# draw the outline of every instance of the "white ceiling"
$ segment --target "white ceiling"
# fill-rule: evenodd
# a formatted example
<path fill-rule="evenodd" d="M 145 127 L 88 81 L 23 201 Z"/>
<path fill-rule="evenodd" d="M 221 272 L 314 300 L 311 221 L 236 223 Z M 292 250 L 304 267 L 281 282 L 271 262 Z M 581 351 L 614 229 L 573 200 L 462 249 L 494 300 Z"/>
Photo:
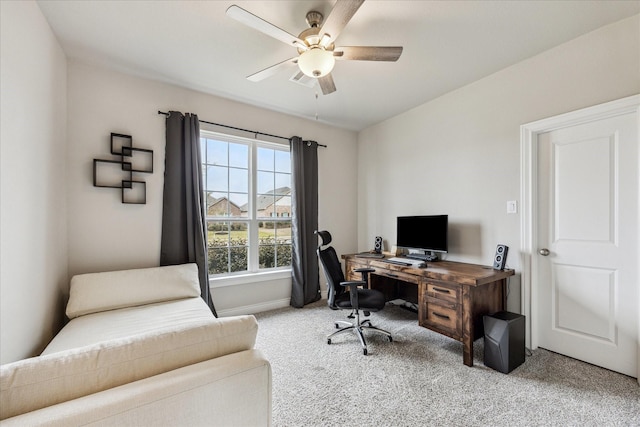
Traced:
<path fill-rule="evenodd" d="M 337 39 L 336 45 L 405 46 L 399 62 L 338 61 L 332 74 L 338 91 L 324 97 L 318 87 L 310 88 L 288 81 L 295 69 L 285 70 L 257 84 L 246 80 L 246 76 L 296 55 L 296 49 L 241 24 L 225 15 L 226 9 L 234 3 L 296 36 L 306 28 L 305 14 L 314 9 L 327 16 L 335 0 L 283 1 L 222 0 L 210 1 L 63 1 L 40 0 L 39 5 L 69 58 L 295 115 L 323 122 L 346 129 L 359 130 L 405 111 L 597 28 L 640 12 L 640 1 L 393 1 L 369 0 L 364 3 Z"/>

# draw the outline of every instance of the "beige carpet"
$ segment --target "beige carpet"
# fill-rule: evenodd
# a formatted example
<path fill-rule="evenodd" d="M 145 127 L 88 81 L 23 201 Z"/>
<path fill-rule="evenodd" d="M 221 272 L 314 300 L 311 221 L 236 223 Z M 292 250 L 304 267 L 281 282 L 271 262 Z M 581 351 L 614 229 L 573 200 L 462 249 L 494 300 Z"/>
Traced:
<path fill-rule="evenodd" d="M 462 364 L 462 344 L 418 326 L 416 314 L 392 305 L 371 316 L 373 324 L 393 333 L 393 343 L 381 336 L 369 334 L 369 356 L 364 356 L 355 334 L 345 334 L 334 338 L 331 346 L 326 343 L 326 335 L 334 331 L 333 321 L 344 319 L 347 313 L 329 310 L 324 300 L 300 309 L 286 308 L 258 314 L 259 330 L 256 347 L 263 351 L 272 364 L 273 376 L 273 426 L 640 426 L 640 388 L 635 379 L 541 349 L 534 351 L 522 365 L 507 375 L 483 366 L 483 339 L 477 340 L 474 345 L 474 368 Z"/>

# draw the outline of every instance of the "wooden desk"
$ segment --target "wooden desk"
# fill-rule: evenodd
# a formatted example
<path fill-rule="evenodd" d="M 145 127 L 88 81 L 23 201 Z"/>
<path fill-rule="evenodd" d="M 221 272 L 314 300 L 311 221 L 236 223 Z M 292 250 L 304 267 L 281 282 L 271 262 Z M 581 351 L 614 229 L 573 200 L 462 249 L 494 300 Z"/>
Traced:
<path fill-rule="evenodd" d="M 419 325 L 459 341 L 463 343 L 463 363 L 468 366 L 473 366 L 473 342 L 484 335 L 483 315 L 505 310 L 506 305 L 506 279 L 514 274 L 514 270 L 509 269 L 501 271 L 485 266 L 447 261 L 428 262 L 426 268 L 416 268 L 388 263 L 381 259 L 367 258 L 360 258 L 353 255 L 342 255 L 345 262 L 346 280 L 361 280 L 361 274 L 354 272 L 355 268 L 369 267 L 376 270 L 370 277 L 370 288 L 382 291 L 387 301 L 399 298 L 418 304 L 418 319 Z"/>

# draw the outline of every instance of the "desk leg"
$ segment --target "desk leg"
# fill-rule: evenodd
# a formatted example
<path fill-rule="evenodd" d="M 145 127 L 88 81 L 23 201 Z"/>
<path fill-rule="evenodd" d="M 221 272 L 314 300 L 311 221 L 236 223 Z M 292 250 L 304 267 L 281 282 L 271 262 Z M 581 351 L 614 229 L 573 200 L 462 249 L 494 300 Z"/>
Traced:
<path fill-rule="evenodd" d="M 502 301 L 502 306 L 500 311 L 508 310 L 507 309 L 507 290 L 508 292 L 507 285 L 507 279 L 502 279 L 501 281 Z"/>
<path fill-rule="evenodd" d="M 473 345 L 474 331 L 473 316 L 471 304 L 471 291 L 468 286 L 462 286 L 462 302 L 463 322 L 462 326 L 463 336 L 463 362 L 466 366 L 473 367 Z"/>

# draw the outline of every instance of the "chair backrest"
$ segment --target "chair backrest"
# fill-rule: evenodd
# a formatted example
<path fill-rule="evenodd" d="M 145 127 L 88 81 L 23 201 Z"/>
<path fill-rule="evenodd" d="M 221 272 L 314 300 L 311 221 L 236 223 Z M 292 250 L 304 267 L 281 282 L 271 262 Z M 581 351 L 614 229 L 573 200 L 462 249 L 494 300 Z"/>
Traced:
<path fill-rule="evenodd" d="M 327 280 L 328 294 L 328 303 L 329 307 L 336 309 L 335 302 L 334 303 L 336 297 L 343 294 L 346 290 L 339 284 L 345 281 L 343 270 L 336 252 L 335 250 L 331 245 L 323 249 L 321 244 L 316 251 Z M 324 235 L 323 238 L 323 244 L 330 242 L 330 234 L 328 242 Z M 326 231 L 322 233 L 329 234 Z"/>

